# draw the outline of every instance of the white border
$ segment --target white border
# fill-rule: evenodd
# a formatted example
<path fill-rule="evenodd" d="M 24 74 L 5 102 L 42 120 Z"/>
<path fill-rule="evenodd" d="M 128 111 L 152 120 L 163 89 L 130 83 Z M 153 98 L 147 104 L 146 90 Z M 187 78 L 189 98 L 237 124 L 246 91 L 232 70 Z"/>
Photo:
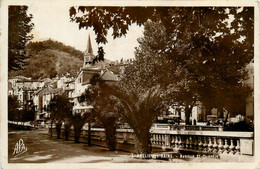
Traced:
<path fill-rule="evenodd" d="M 259 38 L 260 40 L 259 31 L 259 1 L 251 0 L 224 0 L 206 1 L 208 0 L 200 1 L 189 1 L 161 0 L 155 1 L 141 0 L 137 1 L 127 0 L 114 0 L 110 1 L 100 0 L 80 0 L 76 1 L 68 0 L 2 0 L 0 6 L 1 11 L 0 26 L 0 34 L 1 38 L 0 41 L 1 45 L 0 52 L 0 73 L 1 71 L 0 80 L 0 119 L 1 131 L 0 129 L 1 138 L 0 142 L 1 156 L 1 168 L 35 168 L 39 169 L 44 168 L 113 168 L 176 168 L 181 169 L 193 167 L 194 169 L 208 168 L 212 169 L 219 168 L 230 168 L 243 169 L 260 168 L 260 131 L 259 133 L 260 125 L 260 113 L 259 115 L 260 106 L 259 102 L 260 98 L 259 61 L 260 63 L 259 54 Z M 81 164 L 72 163 L 52 164 L 33 164 L 29 163 L 11 164 L 7 164 L 8 150 L 7 146 L 8 144 L 7 138 L 8 134 L 7 127 L 7 91 L 8 71 L 7 57 L 8 19 L 8 5 L 29 5 L 33 3 L 46 3 L 52 5 L 77 6 L 81 5 L 90 6 L 182 6 L 180 7 L 189 6 L 255 6 L 255 39 L 254 43 L 255 47 L 254 54 L 255 58 L 254 67 L 254 87 L 255 91 L 254 94 L 255 131 L 255 162 L 247 163 L 233 163 L 229 162 L 225 163 L 128 163 L 114 164 L 116 163 L 102 164 L 87 163 Z"/>

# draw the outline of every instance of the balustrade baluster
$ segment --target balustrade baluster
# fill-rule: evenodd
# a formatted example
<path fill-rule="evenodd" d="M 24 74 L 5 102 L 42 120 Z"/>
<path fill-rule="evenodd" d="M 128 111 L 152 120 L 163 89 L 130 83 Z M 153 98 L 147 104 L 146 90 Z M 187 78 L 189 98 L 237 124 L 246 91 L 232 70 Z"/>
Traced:
<path fill-rule="evenodd" d="M 170 135 L 166 135 L 165 138 L 165 144 L 167 147 L 171 147 L 171 136 Z"/>
<path fill-rule="evenodd" d="M 240 140 L 238 138 L 237 142 L 237 146 L 236 144 L 235 151 L 236 149 L 235 155 L 240 155 Z"/>
<path fill-rule="evenodd" d="M 228 152 L 229 144 L 228 146 L 228 141 L 229 140 L 225 139 L 224 152 L 223 153 L 227 154 Z"/>
<path fill-rule="evenodd" d="M 174 147 L 175 145 L 175 137 L 173 136 L 171 136 L 171 145 L 169 146 Z"/>
<path fill-rule="evenodd" d="M 218 148 L 217 141 L 216 137 L 214 137 L 214 138 L 213 151 L 213 153 L 216 153 L 217 151 L 217 146 Z"/>
<path fill-rule="evenodd" d="M 234 154 L 235 152 L 234 151 L 235 147 L 234 144 L 233 139 L 230 139 L 230 144 L 229 148 L 230 150 L 230 154 Z"/>
<path fill-rule="evenodd" d="M 178 149 L 179 145 L 179 141 L 177 136 L 175 136 L 175 148 Z"/>
<path fill-rule="evenodd" d="M 187 136 L 186 141 L 186 147 L 185 145 L 186 149 L 189 149 L 189 138 Z"/>
<path fill-rule="evenodd" d="M 198 141 L 197 136 L 194 136 L 194 142 L 193 146 L 195 150 L 198 150 Z"/>
<path fill-rule="evenodd" d="M 218 147 L 219 151 L 217 152 L 222 153 L 223 153 L 223 143 L 221 138 L 219 139 L 219 143 Z"/>
<path fill-rule="evenodd" d="M 161 138 L 159 133 L 158 136 L 158 140 L 157 145 L 160 145 L 161 143 Z"/>
<path fill-rule="evenodd" d="M 207 151 L 208 144 L 207 143 L 207 139 L 208 138 L 204 137 L 204 142 L 203 147 L 204 147 L 203 151 Z"/>
<path fill-rule="evenodd" d="M 153 142 L 154 146 L 156 143 L 156 137 L 154 133 L 153 135 Z"/>
<path fill-rule="evenodd" d="M 157 144 L 156 143 L 156 136 L 157 135 L 153 134 L 153 145 Z"/>
<path fill-rule="evenodd" d="M 166 142 L 165 141 L 165 135 L 161 135 L 161 145 L 164 146 Z"/>
<path fill-rule="evenodd" d="M 185 149 L 186 149 L 186 137 L 184 135 L 182 138 L 182 148 Z"/>
<path fill-rule="evenodd" d="M 183 148 L 183 144 L 181 136 L 179 136 L 179 147 L 180 149 Z"/>
<path fill-rule="evenodd" d="M 203 150 L 203 146 L 202 139 L 203 138 L 199 137 L 199 142 L 198 146 L 199 144 L 198 148 L 199 146 L 199 151 L 202 151 Z"/>
<path fill-rule="evenodd" d="M 162 141 L 162 135 L 160 134 L 158 135 L 159 139 L 159 144 L 157 145 L 161 145 Z"/>
<path fill-rule="evenodd" d="M 212 142 L 211 137 L 209 137 L 208 150 L 210 152 L 214 151 L 213 150 L 212 148 L 213 146 Z"/>
<path fill-rule="evenodd" d="M 193 149 L 193 144 L 194 146 L 193 140 L 191 135 L 189 138 L 189 144 L 190 142 L 189 147 L 191 149 Z"/>
<path fill-rule="evenodd" d="M 183 148 L 188 149 L 189 147 L 189 140 L 187 136 L 185 139 L 184 137 L 184 144 Z"/>
<path fill-rule="evenodd" d="M 158 134 L 155 134 L 155 145 L 157 145 L 159 141 L 158 136 Z"/>

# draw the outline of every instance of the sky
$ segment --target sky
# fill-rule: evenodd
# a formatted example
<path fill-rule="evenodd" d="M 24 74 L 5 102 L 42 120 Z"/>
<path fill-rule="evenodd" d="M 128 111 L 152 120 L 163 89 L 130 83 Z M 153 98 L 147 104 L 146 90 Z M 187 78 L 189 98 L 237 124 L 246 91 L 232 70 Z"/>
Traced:
<path fill-rule="evenodd" d="M 87 45 L 88 35 L 90 34 L 93 51 L 96 56 L 97 53 L 98 45 L 95 40 L 96 36 L 90 27 L 88 30 L 84 29 L 79 30 L 78 23 L 70 22 L 69 9 L 71 7 L 61 3 L 59 5 L 51 3 L 33 3 L 28 5 L 29 8 L 27 13 L 33 15 L 32 21 L 35 25 L 32 33 L 34 35 L 34 39 L 31 41 L 37 41 L 46 40 L 50 38 L 58 41 L 70 46 L 74 47 L 82 52 L 86 50 Z M 113 61 L 117 60 L 121 60 L 121 58 L 127 59 L 134 58 L 134 53 L 135 49 L 138 45 L 137 38 L 143 36 L 143 27 L 132 25 L 129 29 L 128 33 L 124 36 L 120 38 L 113 39 L 112 35 L 111 37 L 112 30 L 109 31 L 107 38 L 108 42 L 106 45 L 100 44 L 99 46 L 103 46 L 105 53 L 105 58 Z"/>

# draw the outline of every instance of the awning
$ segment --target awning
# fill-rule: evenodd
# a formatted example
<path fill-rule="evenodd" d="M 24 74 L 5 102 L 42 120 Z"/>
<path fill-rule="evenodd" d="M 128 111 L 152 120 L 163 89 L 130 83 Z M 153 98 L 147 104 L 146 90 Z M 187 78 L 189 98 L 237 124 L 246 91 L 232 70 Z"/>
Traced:
<path fill-rule="evenodd" d="M 72 98 L 76 98 L 81 96 L 84 92 L 79 92 L 81 93 L 74 93 L 72 94 Z"/>
<path fill-rule="evenodd" d="M 74 109 L 72 110 L 79 110 L 88 109 L 92 109 L 94 107 L 92 106 L 76 106 L 72 108 Z"/>

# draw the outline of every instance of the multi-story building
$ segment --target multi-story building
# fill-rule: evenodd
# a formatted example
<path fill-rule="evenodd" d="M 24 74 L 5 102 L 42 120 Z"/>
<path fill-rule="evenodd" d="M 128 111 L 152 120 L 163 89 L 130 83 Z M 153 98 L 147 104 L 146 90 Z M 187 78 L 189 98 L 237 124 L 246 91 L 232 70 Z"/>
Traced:
<path fill-rule="evenodd" d="M 75 88 L 75 80 L 70 80 L 72 81 L 68 81 L 64 82 L 65 86 L 63 88 L 64 92 L 67 94 L 68 98 L 73 100 L 73 95 Z"/>
<path fill-rule="evenodd" d="M 26 103 L 27 101 L 32 100 L 33 100 L 33 94 L 36 90 L 40 89 L 44 86 L 44 82 L 43 81 L 33 80 L 19 80 L 15 82 L 17 83 L 16 84 L 14 90 L 14 94 L 16 95 L 17 93 L 18 97 L 18 100 L 21 105 L 27 104 Z"/>
<path fill-rule="evenodd" d="M 50 117 L 50 109 L 49 105 L 52 98 L 53 99 L 55 95 L 61 94 L 62 92 L 62 88 L 53 88 L 49 86 L 48 86 L 44 88 L 39 90 L 34 93 L 34 101 L 33 99 L 36 109 L 37 113 L 36 118 L 36 120 L 40 119 L 44 120 L 48 120 Z"/>
<path fill-rule="evenodd" d="M 13 91 L 13 95 L 17 95 L 16 96 L 18 95 L 18 90 L 17 81 L 27 80 L 31 80 L 31 78 L 29 78 L 22 76 L 16 76 L 11 78 L 7 81 L 11 83 Z"/>

